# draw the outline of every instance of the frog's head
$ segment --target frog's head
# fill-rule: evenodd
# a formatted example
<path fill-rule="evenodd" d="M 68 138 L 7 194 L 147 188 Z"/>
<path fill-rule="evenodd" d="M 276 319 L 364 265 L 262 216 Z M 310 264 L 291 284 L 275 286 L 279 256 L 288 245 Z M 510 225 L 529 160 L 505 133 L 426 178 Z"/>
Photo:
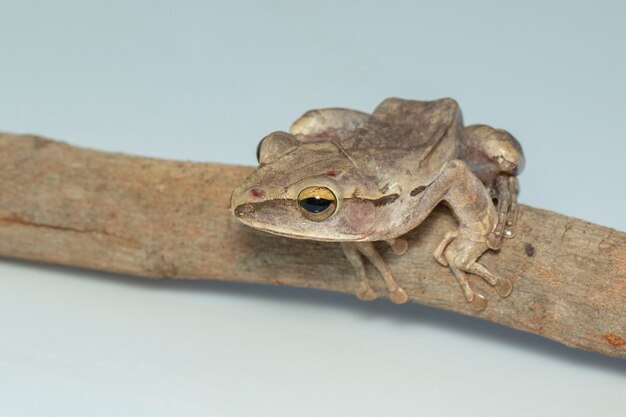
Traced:
<path fill-rule="evenodd" d="M 275 132 L 262 139 L 257 150 L 259 165 L 240 186 L 234 190 L 231 199 L 231 210 L 238 219 L 249 226 L 271 233 L 296 238 L 331 241 L 336 240 L 365 240 L 370 233 L 375 222 L 375 206 L 374 201 L 359 197 L 359 192 L 369 187 L 371 181 L 361 174 L 351 159 L 339 145 L 331 141 L 313 142 L 302 142 L 286 132 Z"/>

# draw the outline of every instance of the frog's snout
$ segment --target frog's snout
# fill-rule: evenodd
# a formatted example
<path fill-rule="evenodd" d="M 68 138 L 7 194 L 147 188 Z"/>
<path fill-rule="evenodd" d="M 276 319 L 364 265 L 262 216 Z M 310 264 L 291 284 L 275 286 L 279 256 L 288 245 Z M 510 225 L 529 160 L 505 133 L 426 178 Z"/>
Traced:
<path fill-rule="evenodd" d="M 245 204 L 242 197 L 241 187 L 236 187 L 233 191 L 231 195 L 230 202 L 230 210 L 236 217 L 240 217 L 243 213 L 242 208 Z"/>
<path fill-rule="evenodd" d="M 260 187 L 247 188 L 237 187 L 233 192 L 231 196 L 230 205 L 231 212 L 237 217 L 240 218 L 255 212 L 254 202 L 263 200 L 266 195 L 266 191 Z"/>
<path fill-rule="evenodd" d="M 238 218 L 244 217 L 255 212 L 255 207 L 251 204 L 245 203 L 247 204 L 242 204 L 235 207 L 233 211 L 235 216 Z"/>

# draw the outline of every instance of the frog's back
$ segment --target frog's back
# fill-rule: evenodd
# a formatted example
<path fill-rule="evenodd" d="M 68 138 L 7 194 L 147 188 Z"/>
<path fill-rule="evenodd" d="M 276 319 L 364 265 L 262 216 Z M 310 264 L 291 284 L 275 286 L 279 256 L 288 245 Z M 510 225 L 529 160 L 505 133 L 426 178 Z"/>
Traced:
<path fill-rule="evenodd" d="M 460 111 L 457 103 L 452 99 L 446 98 L 430 101 L 407 100 L 396 98 L 388 98 L 378 105 L 372 114 L 365 128 L 373 133 L 366 145 L 373 147 L 398 147 L 410 152 L 419 154 L 427 152 L 443 138 L 449 130 L 460 118 Z"/>
<path fill-rule="evenodd" d="M 424 168 L 436 170 L 438 166 L 453 158 L 456 153 L 456 142 L 462 122 L 459 107 L 453 99 L 446 98 L 432 101 L 420 101 L 389 98 L 382 102 L 374 111 L 363 126 L 354 130 L 351 135 L 340 141 L 341 146 L 356 160 L 367 161 L 374 170 L 397 176 L 399 171 L 412 173 L 410 175 L 426 175 Z"/>

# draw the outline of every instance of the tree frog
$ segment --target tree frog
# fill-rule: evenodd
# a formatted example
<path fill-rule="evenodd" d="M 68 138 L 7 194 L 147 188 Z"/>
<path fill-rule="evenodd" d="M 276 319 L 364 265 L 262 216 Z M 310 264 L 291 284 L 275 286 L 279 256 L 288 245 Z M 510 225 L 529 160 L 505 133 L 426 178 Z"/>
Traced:
<path fill-rule="evenodd" d="M 432 101 L 420 101 L 389 98 L 380 103 L 371 114 L 343 108 L 329 108 L 309 111 L 295 121 L 288 132 L 276 131 L 263 138 L 257 149 L 258 167 L 231 195 L 231 210 L 240 221 L 259 230 L 292 238 L 339 242 L 347 259 L 354 267 L 360 283 L 355 292 L 361 300 L 371 300 L 377 297 L 367 276 L 364 261 L 369 260 L 380 273 L 394 303 L 405 303 L 409 296 L 398 283 L 372 242 L 385 240 L 398 256 L 406 252 L 408 244 L 402 236 L 419 225 L 440 202 L 446 202 L 458 220 L 458 228 L 447 233 L 434 252 L 434 259 L 451 270 L 472 308 L 480 311 L 487 306 L 487 299 L 468 284 L 467 273 L 477 275 L 496 288 L 500 297 L 507 297 L 512 291 L 512 281 L 493 273 L 477 261 L 485 251 L 499 249 L 503 238 L 513 237 L 519 187 L 516 177 L 523 169 L 524 157 L 519 142 L 508 132 L 485 125 L 464 126 L 459 106 L 453 99 L 445 98 Z"/>

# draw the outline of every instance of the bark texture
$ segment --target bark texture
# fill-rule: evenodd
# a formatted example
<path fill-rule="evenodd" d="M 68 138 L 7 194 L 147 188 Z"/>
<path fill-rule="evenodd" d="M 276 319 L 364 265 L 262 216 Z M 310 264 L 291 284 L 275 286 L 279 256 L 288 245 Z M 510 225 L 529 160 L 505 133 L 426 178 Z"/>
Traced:
<path fill-rule="evenodd" d="M 352 293 L 358 285 L 353 269 L 344 257 L 338 244 L 294 240 L 267 235 L 241 225 L 229 212 L 230 191 L 251 171 L 251 167 L 160 160 L 87 150 L 38 137 L 0 134 L 0 256 L 55 263 L 154 278 L 215 279 L 308 287 Z M 570 346 L 626 358 L 626 233 L 544 210 L 521 205 L 515 238 L 505 241 L 501 250 L 485 254 L 481 260 L 489 269 L 513 280 L 515 289 L 510 297 L 501 300 L 493 289 L 476 277 L 471 277 L 472 285 L 489 298 L 489 306 L 478 314 L 469 308 L 451 272 L 434 261 L 432 252 L 445 233 L 455 227 L 455 220 L 447 208 L 439 208 L 420 226 L 408 235 L 410 247 L 405 255 L 397 257 L 383 244 L 379 247 L 399 282 L 409 293 L 411 301 L 479 317 L 556 340 Z M 382 298 L 388 295 L 382 280 L 373 278 L 373 286 Z M 370 278 L 378 273 L 370 266 Z"/>

